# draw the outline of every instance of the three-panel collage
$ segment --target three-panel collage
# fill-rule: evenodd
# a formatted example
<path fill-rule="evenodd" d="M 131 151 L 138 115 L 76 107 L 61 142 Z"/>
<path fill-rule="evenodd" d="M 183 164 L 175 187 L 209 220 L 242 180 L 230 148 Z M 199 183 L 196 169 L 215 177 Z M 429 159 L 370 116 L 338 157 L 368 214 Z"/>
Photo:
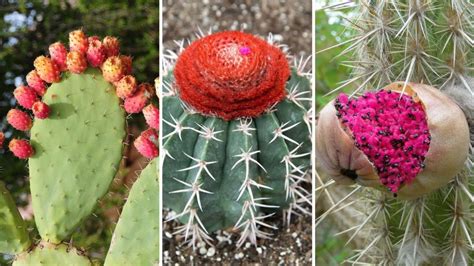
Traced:
<path fill-rule="evenodd" d="M 248 265 L 417 265 L 458 266 L 474 265 L 474 3 L 470 0 L 236 0 L 130 0 L 124 1 L 48 0 L 0 1 L 0 265 L 67 266 Z"/>

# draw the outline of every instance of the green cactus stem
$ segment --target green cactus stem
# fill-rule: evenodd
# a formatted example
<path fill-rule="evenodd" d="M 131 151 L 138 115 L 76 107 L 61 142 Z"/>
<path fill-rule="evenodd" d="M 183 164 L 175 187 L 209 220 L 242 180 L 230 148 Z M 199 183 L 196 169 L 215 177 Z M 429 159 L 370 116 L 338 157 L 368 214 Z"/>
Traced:
<path fill-rule="evenodd" d="M 30 247 L 31 243 L 26 224 L 20 215 L 12 197 L 6 188 L 4 183 L 0 181 L 0 253 L 13 254 L 24 251 Z"/>
<path fill-rule="evenodd" d="M 13 264 L 15 266 L 39 265 L 58 266 L 64 265 L 85 266 L 91 266 L 92 264 L 90 260 L 83 254 L 83 252 L 73 247 L 69 246 L 65 244 L 61 244 L 57 245 L 46 242 L 41 242 L 31 251 L 25 252 L 17 255 Z"/>
<path fill-rule="evenodd" d="M 122 212 L 113 236 L 111 245 L 105 261 L 105 265 L 154 265 L 159 263 L 159 240 L 160 234 L 159 223 L 160 219 L 159 206 L 159 193 L 157 168 L 159 158 L 156 158 L 143 170 L 138 180 L 134 183 Z"/>

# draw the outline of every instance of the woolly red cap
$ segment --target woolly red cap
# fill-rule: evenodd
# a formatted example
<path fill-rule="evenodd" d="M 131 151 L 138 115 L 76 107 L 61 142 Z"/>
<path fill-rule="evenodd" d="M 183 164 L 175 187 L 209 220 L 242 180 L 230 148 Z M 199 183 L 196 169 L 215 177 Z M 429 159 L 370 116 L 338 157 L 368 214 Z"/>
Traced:
<path fill-rule="evenodd" d="M 182 52 L 177 61 L 174 73 L 181 99 L 203 114 L 218 116 L 226 120 L 243 117 L 256 117 L 284 98 L 286 94 L 285 85 L 291 72 L 285 55 L 280 49 L 253 35 L 237 31 L 228 31 L 214 34 L 205 37 L 194 42 Z"/>

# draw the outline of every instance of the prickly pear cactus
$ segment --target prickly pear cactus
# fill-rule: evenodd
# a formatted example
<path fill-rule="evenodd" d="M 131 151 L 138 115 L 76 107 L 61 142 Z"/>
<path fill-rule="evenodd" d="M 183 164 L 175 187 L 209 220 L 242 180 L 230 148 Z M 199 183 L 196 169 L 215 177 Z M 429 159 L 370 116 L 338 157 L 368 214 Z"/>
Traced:
<path fill-rule="evenodd" d="M 23 221 L 19 215 L 8 192 L 1 186 L 0 211 L 0 224 L 2 228 L 0 235 L 0 252 L 15 255 L 14 265 L 28 265 L 39 262 L 46 265 L 92 265 L 86 253 L 65 243 L 80 223 L 91 214 L 97 202 L 108 190 L 121 162 L 126 132 L 126 113 L 139 113 L 146 108 L 153 110 L 144 114 L 150 128 L 142 133 L 134 144 L 140 152 L 146 151 L 145 156 L 152 159 L 158 155 L 157 132 L 158 114 L 154 111 L 157 100 L 154 96 L 154 88 L 148 84 L 138 84 L 132 74 L 132 62 L 130 57 L 119 54 L 119 44 L 116 38 L 108 36 L 102 41 L 96 36 L 87 37 L 80 29 L 69 33 L 69 51 L 59 42 L 52 44 L 49 48 L 50 57 L 40 56 L 34 62 L 35 70 L 31 71 L 26 78 L 28 86 L 20 86 L 13 92 L 19 106 L 8 113 L 7 120 L 16 130 L 29 131 L 30 140 L 13 139 L 9 144 L 10 151 L 21 159 L 28 159 L 32 200 L 35 221 L 41 240 L 37 243 L 30 240 Z M 115 263 L 120 263 L 120 259 L 135 258 L 140 254 L 140 261 L 150 266 L 158 261 L 158 192 L 156 167 L 153 161 L 137 182 L 137 188 L 133 189 L 121 219 L 111 248 Z M 121 250 L 115 246 L 125 246 L 123 236 L 129 234 L 126 230 L 133 230 L 137 223 L 130 214 L 135 212 L 146 210 L 150 217 L 139 225 L 149 244 L 140 250 Z M 135 195 L 140 186 L 143 190 L 141 195 Z M 134 225 L 127 228 L 127 220 Z M 144 190 L 142 183 L 149 184 Z"/>
<path fill-rule="evenodd" d="M 320 111 L 316 132 L 317 166 L 319 170 L 318 203 L 327 210 L 317 218 L 316 231 L 321 223 L 332 221 L 341 229 L 337 237 L 346 237 L 347 243 L 354 242 L 356 253 L 346 258 L 346 262 L 357 264 L 410 265 L 471 265 L 474 259 L 473 230 L 474 187 L 473 142 L 474 86 L 472 69 L 474 28 L 472 22 L 474 7 L 467 1 L 408 1 L 360 1 L 356 4 L 351 2 L 337 8 L 355 6 L 352 22 L 354 37 L 341 45 L 348 45 L 344 52 L 352 57 L 348 65 L 354 67 L 353 76 L 334 92 L 349 85 L 355 88 L 349 96 L 342 94 Z"/>
<path fill-rule="evenodd" d="M 26 225 L 17 209 L 13 199 L 8 191 L 7 191 L 3 182 L 0 182 L 0 230 L 0 253 L 17 253 L 28 248 L 31 244 Z"/>
<path fill-rule="evenodd" d="M 266 41 L 258 37 L 240 32 L 221 32 L 201 37 L 185 48 L 182 43 L 178 54 L 170 52 L 165 63 L 163 102 L 164 109 L 163 120 L 163 194 L 164 205 L 178 214 L 171 219 L 178 219 L 183 224 L 175 233 L 184 235 L 187 242 L 194 247 L 197 242 L 212 242 L 210 234 L 218 230 L 228 229 L 241 234 L 238 245 L 242 245 L 246 240 L 256 244 L 257 239 L 270 237 L 261 227 L 272 227 L 263 220 L 278 211 L 287 211 L 288 221 L 294 211 L 307 212 L 300 204 L 306 203 L 311 204 L 311 193 L 306 190 L 303 184 L 311 181 L 308 176 L 311 152 L 311 95 L 310 74 L 303 72 L 305 63 L 302 59 L 296 67 L 289 67 L 287 55 L 281 50 L 286 47 L 274 44 L 272 38 Z"/>
<path fill-rule="evenodd" d="M 159 261 L 159 235 L 160 237 L 159 220 L 160 215 L 159 211 L 158 176 L 156 170 L 158 160 L 153 160 L 142 172 L 141 176 L 132 187 L 113 236 L 111 245 L 106 258 L 105 265 L 157 265 Z M 149 248 L 143 248 L 144 242 Z"/>

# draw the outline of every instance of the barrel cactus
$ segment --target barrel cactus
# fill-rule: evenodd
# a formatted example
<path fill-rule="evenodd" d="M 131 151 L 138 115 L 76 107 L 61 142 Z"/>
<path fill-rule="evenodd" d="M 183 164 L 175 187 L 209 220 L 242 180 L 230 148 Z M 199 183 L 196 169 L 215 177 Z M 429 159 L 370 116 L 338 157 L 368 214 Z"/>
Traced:
<path fill-rule="evenodd" d="M 213 34 L 200 34 L 198 39 L 185 48 L 182 42 L 178 53 L 171 52 L 166 55 L 163 88 L 163 204 L 177 214 L 170 219 L 178 219 L 182 224 L 175 233 L 183 235 L 187 243 L 194 247 L 200 242 L 212 243 L 211 233 L 221 229 L 241 233 L 237 245 L 241 245 L 248 240 L 256 245 L 258 238 L 267 238 L 271 236 L 260 227 L 274 227 L 264 221 L 276 211 L 285 211 L 288 221 L 294 211 L 308 213 L 301 205 L 306 202 L 311 205 L 311 194 L 303 184 L 311 181 L 308 176 L 312 148 L 310 135 L 311 123 L 311 88 L 310 73 L 304 73 L 305 60 L 298 61 L 295 67 L 290 67 L 285 47 L 274 43 L 271 37 L 266 40 L 253 35 L 237 31 L 226 31 Z"/>
<path fill-rule="evenodd" d="M 338 237 L 346 237 L 347 243 L 354 242 L 356 253 L 346 258 L 346 262 L 391 265 L 471 265 L 474 258 L 473 231 L 474 186 L 473 161 L 474 125 L 473 30 L 473 5 L 467 1 L 416 1 L 382 1 L 363 1 L 336 6 L 356 8 L 350 21 L 353 37 L 339 45 L 348 45 L 343 52 L 351 58 L 347 64 L 353 68 L 352 76 L 335 91 L 352 85 L 354 89 L 347 95 L 341 94 L 321 110 L 317 124 L 316 147 L 319 184 L 317 188 L 318 203 L 326 209 L 316 220 L 316 228 L 331 219 L 340 231 Z M 321 52 L 332 47 L 318 48 Z"/>
<path fill-rule="evenodd" d="M 59 42 L 52 44 L 49 48 L 50 57 L 40 56 L 34 62 L 35 70 L 31 71 L 26 78 L 28 86 L 20 86 L 13 92 L 19 106 L 8 113 L 7 120 L 17 130 L 27 131 L 31 139 L 12 139 L 8 146 L 11 152 L 21 159 L 28 159 L 30 186 L 35 222 L 41 241 L 33 241 L 8 192 L 1 184 L 0 207 L 2 214 L 0 218 L 0 252 L 15 255 L 13 265 L 30 265 L 34 263 L 49 265 L 91 265 L 91 261 L 81 249 L 73 247 L 69 241 L 69 237 L 81 222 L 91 214 L 97 202 L 107 191 L 118 170 L 122 155 L 126 133 L 126 112 L 133 113 L 141 112 L 147 104 L 156 104 L 153 86 L 146 84 L 132 84 L 121 80 L 133 80 L 131 57 L 119 55 L 119 44 L 116 38 L 108 36 L 102 41 L 96 36 L 87 37 L 80 29 L 69 33 L 69 51 Z M 158 261 L 159 228 L 158 177 L 154 159 L 144 171 L 132 189 L 119 221 L 107 256 L 106 265 L 126 264 L 140 262 L 150 265 Z M 155 152 L 144 155 L 150 158 L 157 156 L 157 132 L 152 127 L 139 136 L 144 140 L 135 144 L 140 152 L 142 147 Z M 118 95 L 120 88 L 125 88 L 132 92 L 122 101 Z M 137 219 L 134 215 L 138 212 L 147 219 Z M 144 248 L 135 243 L 148 242 Z M 30 111 L 35 115 L 31 119 Z"/>

